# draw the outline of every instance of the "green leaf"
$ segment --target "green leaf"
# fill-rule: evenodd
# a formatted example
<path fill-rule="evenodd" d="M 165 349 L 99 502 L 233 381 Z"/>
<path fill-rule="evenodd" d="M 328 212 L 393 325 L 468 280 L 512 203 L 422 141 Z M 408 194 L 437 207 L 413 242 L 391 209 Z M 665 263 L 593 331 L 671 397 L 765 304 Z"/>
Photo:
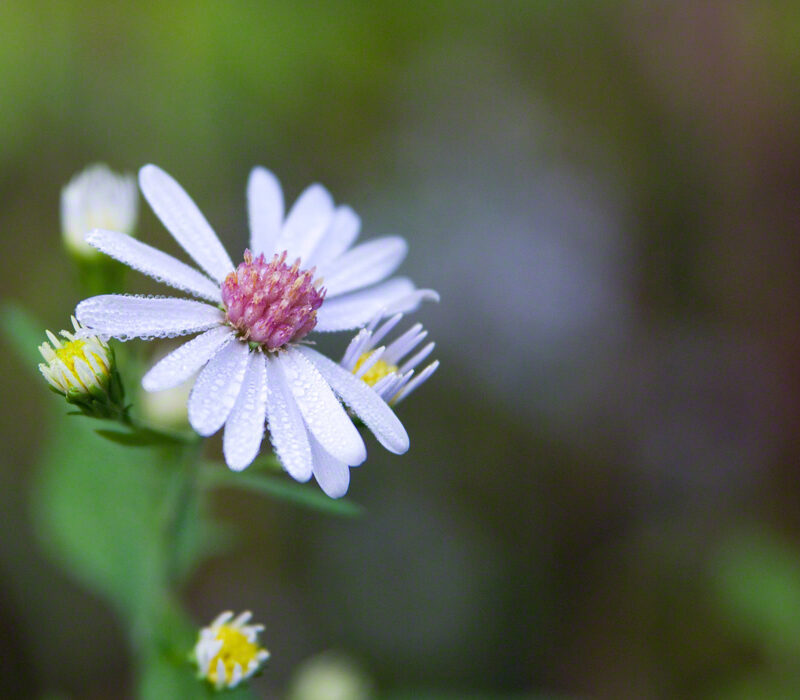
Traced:
<path fill-rule="evenodd" d="M 44 327 L 28 312 L 21 306 L 14 302 L 5 302 L 0 308 L 0 328 L 6 340 L 22 363 L 33 372 L 37 371 L 38 364 L 44 361 L 38 351 L 38 347 L 46 340 Z"/>
<path fill-rule="evenodd" d="M 92 429 L 92 421 L 67 418 L 61 413 L 57 418 L 41 459 L 33 494 L 33 513 L 37 534 L 45 550 L 81 583 L 110 600 L 118 611 L 133 620 L 145 615 L 162 586 L 163 553 L 160 512 L 166 470 L 158 459 L 143 456 L 140 451 L 127 449 L 99 438 Z"/>
<path fill-rule="evenodd" d="M 267 476 L 259 472 L 247 473 L 233 472 L 223 465 L 212 463 L 205 463 L 201 471 L 203 483 L 206 487 L 228 487 L 242 489 L 264 494 L 276 499 L 293 503 L 300 506 L 332 515 L 347 517 L 356 517 L 362 515 L 364 508 L 346 499 L 332 499 L 319 490 L 311 486 L 300 484 L 282 476 Z"/>

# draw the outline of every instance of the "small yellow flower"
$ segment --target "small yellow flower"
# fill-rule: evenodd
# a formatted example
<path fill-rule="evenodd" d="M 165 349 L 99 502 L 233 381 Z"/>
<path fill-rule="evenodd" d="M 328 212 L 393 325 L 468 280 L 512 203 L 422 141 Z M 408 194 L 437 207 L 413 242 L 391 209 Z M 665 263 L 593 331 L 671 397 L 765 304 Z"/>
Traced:
<path fill-rule="evenodd" d="M 378 327 L 382 315 L 379 314 L 364 328 L 359 331 L 350 343 L 340 363 L 342 367 L 361 379 L 368 385 L 385 401 L 392 406 L 396 405 L 430 377 L 440 365 L 438 360 L 433 362 L 417 373 L 417 366 L 433 351 L 435 344 L 430 342 L 409 358 L 405 358 L 426 338 L 427 333 L 418 322 L 386 346 L 375 347 L 403 318 L 403 314 L 397 313 Z"/>
<path fill-rule="evenodd" d="M 269 657 L 269 652 L 258 644 L 257 634 L 263 630 L 263 625 L 247 625 L 252 613 L 247 611 L 234 618 L 234 613 L 229 611 L 221 614 L 208 626 L 200 631 L 194 650 L 194 654 L 200 676 L 206 679 L 218 690 L 235 687 L 242 681 L 252 676 Z"/>
<path fill-rule="evenodd" d="M 39 364 L 40 371 L 51 386 L 60 393 L 75 398 L 91 395 L 103 394 L 109 382 L 113 364 L 113 355 L 108 345 L 96 336 L 77 337 L 82 328 L 73 316 L 72 321 L 75 332 L 61 331 L 61 340 L 50 331 L 46 331 L 50 343 L 45 342 L 38 348 L 46 362 Z"/>

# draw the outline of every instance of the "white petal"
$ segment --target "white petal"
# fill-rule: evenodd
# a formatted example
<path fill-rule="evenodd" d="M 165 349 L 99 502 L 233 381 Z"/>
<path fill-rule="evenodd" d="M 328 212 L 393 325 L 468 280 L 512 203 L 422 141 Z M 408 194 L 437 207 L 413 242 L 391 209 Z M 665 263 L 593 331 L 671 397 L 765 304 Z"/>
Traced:
<path fill-rule="evenodd" d="M 148 338 L 184 335 L 206 330 L 223 323 L 223 312 L 216 307 L 197 301 L 173 298 L 158 298 L 112 294 L 92 297 L 79 303 L 75 312 L 80 323 L 97 335 L 110 336 L 123 340 L 135 337 Z"/>
<path fill-rule="evenodd" d="M 309 254 L 316 246 L 329 227 L 334 211 L 334 206 L 332 198 L 325 188 L 318 184 L 314 184 L 307 188 L 299 197 L 287 216 L 285 223 L 277 241 L 274 252 L 279 253 L 284 250 L 288 251 L 287 260 L 291 265 L 299 256 L 303 269 L 307 267 L 306 260 Z"/>
<path fill-rule="evenodd" d="M 233 264 L 212 228 L 191 198 L 173 178 L 155 165 L 145 165 L 139 172 L 139 181 L 141 190 L 155 213 L 179 244 L 212 278 L 221 283 L 229 272 L 233 270 Z"/>
<path fill-rule="evenodd" d="M 237 661 L 234 665 L 231 679 L 227 686 L 232 689 L 236 687 L 241 681 L 243 676 L 243 673 L 241 665 Z"/>
<path fill-rule="evenodd" d="M 95 229 L 86 236 L 85 241 L 102 252 L 138 271 L 175 288 L 217 303 L 221 301 L 220 286 L 198 271 L 169 255 L 137 240 L 126 234 L 110 231 Z"/>
<path fill-rule="evenodd" d="M 147 392 L 160 391 L 172 388 L 184 382 L 208 362 L 221 347 L 233 339 L 233 334 L 227 326 L 218 326 L 185 343 L 164 357 L 151 368 L 142 379 L 142 386 Z"/>
<path fill-rule="evenodd" d="M 311 446 L 313 457 L 315 479 L 325 494 L 332 498 L 339 498 L 345 495 L 348 489 L 350 480 L 350 468 L 346 463 L 336 459 L 327 453 L 315 438 L 311 435 Z"/>
<path fill-rule="evenodd" d="M 373 433 L 380 443 L 391 452 L 401 454 L 409 449 L 409 437 L 403 425 L 386 403 L 364 382 L 312 348 L 302 347 L 297 350 L 308 358 L 332 388 Z"/>
<path fill-rule="evenodd" d="M 383 312 L 386 315 L 397 313 L 405 313 L 416 310 L 421 302 L 428 301 L 439 302 L 440 298 L 438 293 L 435 290 L 427 289 L 416 290 L 405 297 L 396 300 L 387 305 Z"/>
<path fill-rule="evenodd" d="M 392 398 L 393 403 L 396 404 L 408 397 L 411 393 L 429 378 L 436 370 L 439 366 L 440 362 L 436 360 L 426 367 L 419 375 L 409 382 L 398 392 L 396 396 Z"/>
<path fill-rule="evenodd" d="M 272 254 L 283 222 L 284 206 L 282 190 L 279 182 L 273 173 L 262 167 L 256 167 L 251 171 L 247 188 L 247 196 L 250 232 L 250 249 L 254 256 L 264 253 L 268 257 Z"/>
<path fill-rule="evenodd" d="M 217 616 L 210 626 L 212 628 L 216 628 L 221 626 L 225 624 L 234 617 L 234 613 L 231 611 L 226 611 Z"/>
<path fill-rule="evenodd" d="M 372 388 L 384 401 L 388 401 L 411 377 L 414 374 L 411 371 L 405 374 L 400 374 L 393 372 L 385 376 L 375 383 Z"/>
<path fill-rule="evenodd" d="M 402 365 L 398 368 L 400 372 L 405 372 L 413 369 L 427 357 L 432 352 L 435 347 L 435 342 L 430 342 L 421 350 L 409 359 Z"/>
<path fill-rule="evenodd" d="M 380 360 L 386 350 L 385 346 L 381 346 L 370 353 L 368 357 L 359 368 L 357 372 L 355 372 L 351 369 L 347 370 L 355 376 L 360 379 Z"/>
<path fill-rule="evenodd" d="M 366 459 L 366 451 L 362 438 L 329 386 L 315 367 L 297 348 L 290 348 L 279 356 L 279 360 L 289 386 L 307 426 L 326 451 L 336 458 L 351 465 L 358 465 Z"/>
<path fill-rule="evenodd" d="M 308 481 L 312 474 L 312 459 L 307 430 L 300 411 L 287 383 L 279 357 L 269 356 L 267 360 L 267 412 L 270 437 L 274 450 L 287 472 L 296 480 L 302 482 Z"/>
<path fill-rule="evenodd" d="M 263 354 L 259 352 L 251 352 L 241 389 L 231 412 L 225 424 L 223 440 L 223 452 L 226 462 L 231 469 L 239 471 L 247 467 L 257 457 L 263 438 L 266 414 L 266 362 Z"/>
<path fill-rule="evenodd" d="M 211 435 L 221 428 L 230 414 L 239 393 L 248 361 L 249 348 L 246 343 L 235 341 L 226 345 L 208 362 L 197 378 L 189 398 L 188 407 L 189 422 L 198 434 L 206 437 Z"/>
<path fill-rule="evenodd" d="M 315 265 L 322 265 L 344 253 L 353 243 L 357 238 L 361 224 L 360 217 L 347 205 L 338 207 L 335 211 L 329 226 L 318 246 L 310 255 L 306 263 L 306 268 Z"/>
<path fill-rule="evenodd" d="M 415 290 L 413 283 L 408 278 L 396 277 L 372 287 L 347 294 L 340 297 L 324 301 L 317 313 L 316 331 L 336 331 L 352 329 L 362 326 L 368 322 L 379 312 L 389 315 L 385 310 L 391 306 L 394 313 L 400 309 L 393 309 L 399 301 L 412 297 Z"/>
<path fill-rule="evenodd" d="M 372 344 L 373 346 L 381 341 L 399 322 L 403 318 L 403 314 L 397 313 L 390 318 L 383 324 L 375 330 L 372 336 Z"/>
<path fill-rule="evenodd" d="M 399 237 L 394 236 L 374 240 L 360 245 L 347 252 L 319 268 L 319 276 L 323 277 L 328 299 L 350 291 L 362 288 L 380 281 L 395 271 L 407 254 L 408 247 L 406 241 Z"/>
<path fill-rule="evenodd" d="M 427 336 L 428 332 L 424 330 L 421 323 L 416 323 L 388 346 L 384 360 L 391 364 L 398 364 L 401 358 L 403 357 L 414 348 Z"/>
<path fill-rule="evenodd" d="M 252 617 L 252 611 L 243 611 L 231 622 L 231 626 L 235 628 L 240 628 L 248 622 Z"/>
<path fill-rule="evenodd" d="M 352 371 L 354 367 L 361 355 L 372 347 L 371 339 L 372 335 L 371 331 L 366 328 L 362 328 L 353 338 L 348 345 L 340 363 L 347 371 Z"/>

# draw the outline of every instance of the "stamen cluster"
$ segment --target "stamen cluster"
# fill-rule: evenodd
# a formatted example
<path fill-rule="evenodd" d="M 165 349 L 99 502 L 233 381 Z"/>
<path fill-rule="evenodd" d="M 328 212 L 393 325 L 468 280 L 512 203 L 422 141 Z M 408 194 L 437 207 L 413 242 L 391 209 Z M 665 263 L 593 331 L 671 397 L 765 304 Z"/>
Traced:
<path fill-rule="evenodd" d="M 237 330 L 243 340 L 259 343 L 265 350 L 276 351 L 289 343 L 299 341 L 313 329 L 317 321 L 317 311 L 324 301 L 325 289 L 318 289 L 320 282 L 314 280 L 315 268 L 303 271 L 299 269 L 299 259 L 290 267 L 286 262 L 287 253 L 275 254 L 269 263 L 262 253 L 255 259 L 247 249 L 244 254 L 244 260 L 223 282 L 221 290 L 228 323 Z"/>

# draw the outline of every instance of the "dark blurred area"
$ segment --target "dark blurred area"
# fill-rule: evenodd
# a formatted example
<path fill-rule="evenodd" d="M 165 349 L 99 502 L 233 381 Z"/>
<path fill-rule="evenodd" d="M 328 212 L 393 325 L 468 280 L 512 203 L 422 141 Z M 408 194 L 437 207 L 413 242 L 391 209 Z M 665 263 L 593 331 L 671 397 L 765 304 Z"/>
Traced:
<path fill-rule="evenodd" d="M 800 697 L 800 356 L 800 5 L 794 2 L 625 2 L 197 3 L 11 2 L 0 3 L 0 290 L 55 329 L 66 327 L 80 290 L 59 241 L 59 191 L 73 174 L 96 160 L 127 172 L 153 161 L 175 176 L 204 212 L 235 258 L 247 241 L 244 187 L 251 166 L 262 163 L 280 176 L 288 202 L 317 180 L 363 217 L 362 239 L 398 232 L 411 243 L 402 271 L 443 298 L 418 314 L 437 342 L 438 374 L 397 410 L 413 438 L 409 454 L 395 458 L 368 440 L 369 461 L 352 473 L 351 497 L 367 509 L 364 518 L 345 522 L 237 492 L 220 492 L 215 507 L 245 534 L 241 545 L 196 573 L 183 598 L 200 625 L 228 607 L 254 610 L 273 658 L 253 689 L 264 697 L 281 696 L 301 661 L 330 648 L 354 657 L 382 693 L 430 693 L 631 698 L 704 697 Z M 45 557 L 33 533 L 28 498 L 53 396 L 9 351 L 3 364 L 0 572 L 0 652 L 7 663 L 8 696 L 120 697 L 132 680 L 124 642 L 113 613 Z M 138 238 L 172 253 L 175 245 L 143 202 Z M 341 354 L 350 334 L 325 339 L 324 348 Z M 158 291 L 149 281 L 131 273 L 132 291 Z"/>

